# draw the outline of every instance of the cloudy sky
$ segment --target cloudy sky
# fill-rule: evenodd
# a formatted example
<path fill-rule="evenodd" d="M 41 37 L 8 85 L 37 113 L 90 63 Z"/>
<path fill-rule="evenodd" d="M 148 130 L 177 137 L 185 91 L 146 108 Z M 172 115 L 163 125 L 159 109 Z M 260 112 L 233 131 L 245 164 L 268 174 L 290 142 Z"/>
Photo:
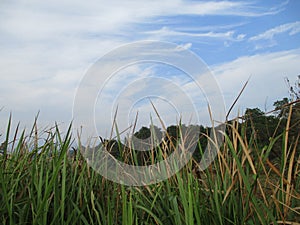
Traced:
<path fill-rule="evenodd" d="M 40 111 L 39 120 L 40 126 L 53 125 L 55 121 L 61 124 L 69 124 L 73 117 L 73 103 L 79 84 L 92 65 L 112 50 L 131 42 L 149 40 L 171 42 L 193 52 L 202 59 L 214 76 L 221 90 L 227 111 L 244 84 L 250 78 L 248 86 L 236 106 L 233 115 L 239 111 L 243 112 L 248 107 L 259 107 L 263 110 L 272 110 L 274 101 L 288 96 L 288 88 L 284 80 L 285 76 L 294 82 L 300 71 L 300 18 L 299 14 L 300 4 L 299 0 L 233 1 L 162 0 L 148 1 L 144 0 L 78 1 L 74 0 L 46 1 L 5 0 L 0 2 L 0 121 L 2 134 L 11 111 L 15 124 L 19 121 L 27 128 L 32 123 L 36 114 Z M 141 77 L 157 77 L 168 78 L 169 83 L 161 83 L 154 79 L 150 86 L 138 84 L 130 89 L 143 96 L 156 96 L 159 112 L 166 116 L 178 111 L 168 96 L 176 89 L 175 85 L 184 92 L 192 81 L 184 78 L 180 71 L 162 65 L 146 64 L 142 65 L 132 65 L 119 72 L 106 87 L 107 103 L 116 99 L 125 86 L 130 86 L 130 77 L 135 76 L 136 80 Z M 135 99 L 135 103 L 129 102 L 126 121 L 139 111 L 141 121 L 144 114 L 147 118 L 153 108 L 149 102 Z M 130 91 L 122 93 L 123 101 L 126 95 L 130 100 Z M 168 120 L 165 116 L 166 122 L 171 123 L 178 117 L 174 116 Z M 154 88 L 155 83 L 160 91 Z M 96 101 L 101 102 L 103 98 Z"/>

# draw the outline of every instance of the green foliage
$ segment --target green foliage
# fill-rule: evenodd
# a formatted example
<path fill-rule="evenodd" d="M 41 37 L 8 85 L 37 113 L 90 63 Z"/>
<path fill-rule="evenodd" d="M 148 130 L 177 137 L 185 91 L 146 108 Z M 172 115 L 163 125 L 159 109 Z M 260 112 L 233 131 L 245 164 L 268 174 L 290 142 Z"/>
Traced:
<path fill-rule="evenodd" d="M 40 138 L 36 122 L 27 137 L 25 131 L 19 132 L 19 125 L 14 133 L 11 130 L 11 116 L 9 120 L 3 142 L 0 146 L 0 224 L 145 224 L 284 224 L 291 224 L 300 220 L 300 158 L 299 154 L 300 106 L 300 85 L 298 81 L 290 90 L 292 99 L 285 98 L 274 103 L 277 114 L 267 114 L 256 108 L 246 110 L 243 121 L 233 120 L 227 123 L 223 144 L 214 162 L 203 172 L 198 165 L 206 146 L 211 128 L 197 125 L 189 125 L 199 131 L 199 141 L 192 160 L 182 169 L 172 177 L 159 183 L 140 187 L 127 187 L 107 180 L 90 168 L 80 152 L 83 147 L 78 142 L 79 149 L 72 148 L 71 125 L 66 132 L 61 132 L 56 125 L 53 129 L 42 134 L 44 143 L 38 145 Z M 167 128 L 165 132 L 154 126 L 143 127 L 134 134 L 137 138 L 145 140 L 153 135 L 163 142 L 157 146 L 150 146 L 151 151 L 144 153 L 136 152 L 134 148 L 127 147 L 118 140 L 103 140 L 97 148 L 104 147 L 119 160 L 134 165 L 148 165 L 164 159 L 178 146 L 182 137 L 182 130 L 188 128 L 184 125 L 172 125 Z"/>
<path fill-rule="evenodd" d="M 22 132 L 18 140 L 16 134 L 10 135 L 11 120 L 9 120 L 5 148 L 0 156 L 0 220 L 2 224 L 164 224 L 279 224 L 283 221 L 290 224 L 299 220 L 300 191 L 299 159 L 295 158 L 295 151 L 292 146 L 282 147 L 282 159 L 280 164 L 270 162 L 267 157 L 279 138 L 274 138 L 264 148 L 259 149 L 253 140 L 247 137 L 245 124 L 241 124 L 236 121 L 232 121 L 225 135 L 225 142 L 216 159 L 210 167 L 204 171 L 197 170 L 197 163 L 192 161 L 176 174 L 168 179 L 160 183 L 141 187 L 128 187 L 114 183 L 102 177 L 90 168 L 81 154 L 70 154 L 72 139 L 70 128 L 64 133 L 57 128 L 47 132 L 44 144 L 38 145 L 37 127 L 35 123 L 33 135 L 28 137 Z M 198 150 L 202 156 L 202 149 L 200 144 Z"/>
<path fill-rule="evenodd" d="M 151 135 L 151 133 L 150 128 L 145 127 L 143 126 L 139 131 L 134 134 L 134 136 L 138 138 L 139 139 L 145 139 L 150 137 Z"/>
<path fill-rule="evenodd" d="M 283 100 L 278 100 L 274 102 L 273 107 L 274 105 L 275 109 L 278 113 L 277 117 L 281 118 L 285 118 L 285 120 L 288 116 L 288 111 L 286 106 L 287 106 L 289 102 L 288 98 L 284 97 L 286 98 L 281 99 Z"/>

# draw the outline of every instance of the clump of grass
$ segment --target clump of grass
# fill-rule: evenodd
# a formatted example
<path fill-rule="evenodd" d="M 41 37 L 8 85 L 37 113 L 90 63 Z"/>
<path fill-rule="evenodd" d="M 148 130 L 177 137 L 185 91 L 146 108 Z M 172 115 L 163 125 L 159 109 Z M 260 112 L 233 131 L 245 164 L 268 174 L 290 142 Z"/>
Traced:
<path fill-rule="evenodd" d="M 71 126 L 64 134 L 56 125 L 52 130 L 47 131 L 44 143 L 39 145 L 38 128 L 36 122 L 27 137 L 24 130 L 18 135 L 18 128 L 11 136 L 11 119 L 9 119 L 5 140 L 0 157 L 0 220 L 2 224 L 132 224 L 291 224 L 300 221 L 300 176 L 299 159 L 295 158 L 295 153 L 298 141 L 293 147 L 287 144 L 289 121 L 285 133 L 275 138 L 271 139 L 269 144 L 262 149 L 257 149 L 253 139 L 248 139 L 244 128 L 236 121 L 228 125 L 227 131 L 224 135 L 225 140 L 214 162 L 205 171 L 198 171 L 198 161 L 191 160 L 186 166 L 173 176 L 166 180 L 159 183 L 140 187 L 130 187 L 114 183 L 104 178 L 90 168 L 80 153 L 80 148 L 76 154 L 70 154 L 72 141 Z M 282 156 L 278 162 L 269 161 L 268 155 L 279 138 L 283 139 Z M 200 156 L 203 153 L 199 143 Z"/>

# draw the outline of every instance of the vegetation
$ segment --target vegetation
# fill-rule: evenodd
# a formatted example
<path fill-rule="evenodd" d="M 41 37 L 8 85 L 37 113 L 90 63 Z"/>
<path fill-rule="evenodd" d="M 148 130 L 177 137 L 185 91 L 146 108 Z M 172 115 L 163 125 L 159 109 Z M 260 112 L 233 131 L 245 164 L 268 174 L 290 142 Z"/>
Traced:
<path fill-rule="evenodd" d="M 130 187 L 115 183 L 105 179 L 89 167 L 82 155 L 72 149 L 72 142 L 71 125 L 65 133 L 59 130 L 58 125 L 44 133 L 43 144 L 37 144 L 41 142 L 36 122 L 28 136 L 23 131 L 19 134 L 18 127 L 15 132 L 11 132 L 11 119 L 9 119 L 4 142 L 1 146 L 0 163 L 0 223 L 5 224 L 140 224 L 295 224 L 300 220 L 300 192 L 299 123 L 299 101 L 290 101 L 274 105 L 280 112 L 275 115 L 267 115 L 258 109 L 248 109 L 244 116 L 228 122 L 223 144 L 214 162 L 204 171 L 199 171 L 197 157 L 201 157 L 203 149 L 201 141 L 208 129 L 204 129 L 196 152 L 197 156 L 175 175 L 160 183 L 138 187 Z M 156 147 L 160 152 L 171 151 L 178 138 L 176 134 L 181 126 L 174 126 L 167 129 L 170 142 Z M 135 162 L 134 154 L 130 154 L 132 158 L 126 156 L 125 162 Z M 143 135 L 149 135 L 147 128 L 142 128 Z M 115 140 L 119 149 L 123 146 Z M 164 153 L 159 157 L 166 157 Z"/>

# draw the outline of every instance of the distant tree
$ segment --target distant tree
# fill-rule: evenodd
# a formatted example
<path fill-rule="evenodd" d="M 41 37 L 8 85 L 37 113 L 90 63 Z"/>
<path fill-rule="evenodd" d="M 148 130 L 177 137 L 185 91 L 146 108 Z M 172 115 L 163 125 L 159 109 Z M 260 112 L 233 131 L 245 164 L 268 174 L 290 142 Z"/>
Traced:
<path fill-rule="evenodd" d="M 134 133 L 133 137 L 130 138 L 130 144 L 133 148 L 133 150 L 135 153 L 138 164 L 139 165 L 144 165 L 151 164 L 153 161 L 152 157 L 153 158 L 156 154 L 157 148 L 161 141 L 163 135 L 161 129 L 158 127 L 154 125 L 150 125 L 150 127 L 144 127 L 146 126 L 141 127 L 138 131 Z"/>
<path fill-rule="evenodd" d="M 134 134 L 135 137 L 139 139 L 143 139 L 142 140 L 149 138 L 152 134 L 152 137 L 158 139 L 159 141 L 162 137 L 162 134 L 161 129 L 154 125 L 150 125 L 150 128 L 143 126 L 140 130 L 135 133 Z"/>
<path fill-rule="evenodd" d="M 294 83 L 293 86 L 287 78 L 286 79 L 289 87 L 290 101 L 292 105 L 292 112 L 290 124 L 289 133 L 289 138 L 290 144 L 294 144 L 297 145 L 297 155 L 299 155 L 300 149 L 299 138 L 300 140 L 300 75 L 298 75 L 297 79 Z"/>
<path fill-rule="evenodd" d="M 100 136 L 99 138 L 100 138 L 101 143 L 96 148 L 97 150 L 97 148 L 101 149 L 103 146 L 106 151 L 107 151 L 113 156 L 118 159 L 120 159 L 123 153 L 124 147 L 121 143 L 114 139 L 111 140 L 105 139 Z"/>
<path fill-rule="evenodd" d="M 287 77 L 285 79 L 287 84 L 289 88 L 290 100 L 293 101 L 300 99 L 300 75 L 298 75 L 298 77 L 296 81 L 292 85 Z"/>
<path fill-rule="evenodd" d="M 274 103 L 275 109 L 279 111 L 278 116 L 282 121 L 278 127 L 279 133 L 280 131 L 283 135 L 287 130 L 288 132 L 288 143 L 290 147 L 294 146 L 298 147 L 296 152 L 298 156 L 300 151 L 300 146 L 298 138 L 300 138 L 300 82 L 300 75 L 298 75 L 296 81 L 292 84 L 289 79 L 285 78 L 286 83 L 287 83 L 289 95 L 289 98 L 286 97 L 281 100 Z M 286 131 L 286 125 L 289 117 L 290 115 L 290 123 L 288 128 Z M 282 140 L 280 140 L 278 144 L 278 145 L 282 145 Z"/>
<path fill-rule="evenodd" d="M 246 134 L 247 138 L 253 142 L 257 145 L 258 149 L 260 149 L 263 147 L 268 145 L 270 141 L 270 138 L 273 137 L 280 135 L 283 131 L 278 130 L 277 124 L 278 125 L 280 121 L 279 117 L 278 117 L 271 115 L 267 115 L 262 111 L 258 108 L 253 108 L 255 109 L 247 109 L 244 116 L 245 120 Z M 279 152 L 281 149 L 281 145 L 280 148 L 276 149 L 274 148 L 270 155 L 271 158 L 277 157 L 281 154 Z"/>
<path fill-rule="evenodd" d="M 254 108 L 250 109 L 252 108 L 247 108 L 245 114 L 246 117 L 255 117 L 257 118 L 264 115 L 264 112 L 259 109 L 260 108 Z"/>
<path fill-rule="evenodd" d="M 246 125 L 246 129 L 247 137 L 251 137 L 253 135 L 254 138 L 261 143 L 263 142 L 264 136 L 263 138 L 265 131 L 265 123 L 264 112 L 262 112 L 259 108 L 255 108 L 251 109 L 252 108 L 247 108 L 244 116 Z"/>
<path fill-rule="evenodd" d="M 289 105 L 292 105 L 292 110 L 291 121 L 292 129 L 297 129 L 295 130 L 298 136 L 300 132 L 300 75 L 298 75 L 296 81 L 293 83 L 292 84 L 288 78 L 285 78 L 289 89 L 289 93 L 290 97 L 289 102 L 290 104 L 285 108 L 289 108 Z"/>
<path fill-rule="evenodd" d="M 151 133 L 150 128 L 142 126 L 144 127 L 140 128 L 140 130 L 135 133 L 134 134 L 134 135 L 136 138 L 144 140 L 145 139 L 149 138 L 151 135 Z"/>
<path fill-rule="evenodd" d="M 274 102 L 273 106 L 274 106 L 276 111 L 278 112 L 277 115 L 280 118 L 287 118 L 288 116 L 288 110 L 286 106 L 288 105 L 289 101 L 290 100 L 286 97 L 281 100 L 276 100 L 278 101 Z"/>
<path fill-rule="evenodd" d="M 172 141 L 178 140 L 179 136 L 179 131 L 180 133 L 179 128 L 179 126 L 172 125 L 167 128 L 167 132 Z"/>
<path fill-rule="evenodd" d="M 208 140 L 208 138 L 206 137 L 210 136 L 210 134 L 211 128 L 205 127 L 201 125 L 189 125 L 188 128 L 190 130 L 193 132 L 197 135 L 198 133 L 198 136 L 199 140 L 195 149 L 194 150 L 193 157 L 196 162 L 200 162 L 201 158 L 202 158 L 202 154 L 205 150 L 207 146 Z"/>

